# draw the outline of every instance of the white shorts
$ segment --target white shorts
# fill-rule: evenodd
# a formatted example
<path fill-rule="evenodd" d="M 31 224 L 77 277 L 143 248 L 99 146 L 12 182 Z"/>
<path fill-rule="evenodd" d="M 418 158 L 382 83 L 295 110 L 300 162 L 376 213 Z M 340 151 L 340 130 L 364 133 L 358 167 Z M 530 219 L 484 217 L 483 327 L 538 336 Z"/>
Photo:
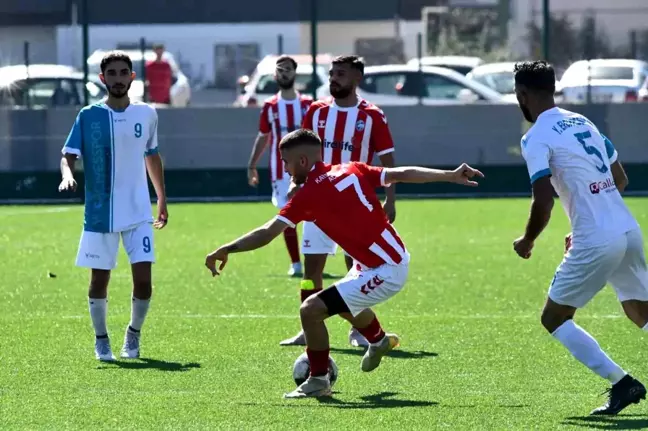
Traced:
<path fill-rule="evenodd" d="M 641 231 L 637 229 L 622 235 L 604 246 L 592 248 L 572 249 L 567 253 L 557 270 L 549 290 L 549 298 L 559 304 L 580 308 L 584 306 L 609 282 L 615 291 L 620 301 L 635 300 L 648 301 L 648 275 Z"/>
<path fill-rule="evenodd" d="M 385 264 L 376 268 L 369 268 L 357 269 L 357 262 L 354 262 L 354 266 L 345 277 L 336 283 L 335 285 L 345 303 L 354 317 L 364 310 L 386 301 L 401 291 L 405 284 L 408 276 L 409 264 L 410 257 L 408 253 L 406 259 L 397 265 L 391 265 Z"/>
<path fill-rule="evenodd" d="M 282 209 L 286 205 L 288 201 L 287 196 L 290 186 L 291 182 L 291 178 L 289 175 L 285 175 L 282 179 L 272 182 L 272 201 L 273 205 L 279 209 Z"/>
<path fill-rule="evenodd" d="M 335 255 L 337 248 L 337 244 L 330 238 L 318 227 L 312 222 L 303 222 L 302 245 L 302 254 L 326 254 Z"/>
<path fill-rule="evenodd" d="M 94 269 L 111 270 L 115 268 L 117 263 L 117 255 L 119 247 L 119 240 L 121 235 L 124 247 L 128 255 L 131 264 L 142 262 L 155 262 L 154 253 L 154 240 L 152 223 L 147 222 L 138 225 L 131 229 L 121 232 L 103 233 L 83 231 L 80 242 L 76 262 L 77 266 Z"/>

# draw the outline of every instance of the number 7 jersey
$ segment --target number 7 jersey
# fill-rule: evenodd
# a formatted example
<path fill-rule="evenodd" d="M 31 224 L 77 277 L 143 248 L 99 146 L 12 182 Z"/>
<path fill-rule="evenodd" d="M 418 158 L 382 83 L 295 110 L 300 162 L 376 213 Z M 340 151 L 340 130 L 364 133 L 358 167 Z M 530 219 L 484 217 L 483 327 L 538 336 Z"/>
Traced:
<path fill-rule="evenodd" d="M 553 108 L 542 113 L 521 141 L 522 154 L 526 162 L 532 183 L 545 176 L 551 176 L 551 182 L 571 222 L 573 236 L 572 243 L 574 247 L 594 247 L 602 245 L 619 235 L 637 228 L 638 224 L 625 204 L 615 185 L 611 170 L 611 164 L 617 160 L 618 154 L 611 142 L 604 136 L 590 120 L 579 114 L 558 108 Z"/>
<path fill-rule="evenodd" d="M 303 221 L 311 221 L 358 262 L 367 267 L 374 268 L 385 264 L 396 265 L 409 258 L 404 243 L 389 222 L 374 189 L 385 185 L 385 174 L 383 168 L 370 166 L 364 163 L 354 162 L 338 165 L 330 165 L 319 162 L 314 165 L 303 186 L 280 212 L 277 218 L 292 227 Z"/>

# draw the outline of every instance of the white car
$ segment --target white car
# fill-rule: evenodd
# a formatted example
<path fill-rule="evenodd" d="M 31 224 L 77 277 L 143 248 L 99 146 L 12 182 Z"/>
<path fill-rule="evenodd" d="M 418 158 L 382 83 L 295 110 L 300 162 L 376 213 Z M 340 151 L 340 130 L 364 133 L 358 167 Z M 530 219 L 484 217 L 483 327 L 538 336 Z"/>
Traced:
<path fill-rule="evenodd" d="M 449 68 L 461 74 L 466 75 L 476 67 L 484 63 L 482 59 L 478 57 L 464 56 L 425 56 L 427 57 L 422 57 L 420 62 L 422 66 L 432 66 Z M 419 63 L 419 59 L 415 58 L 406 63 L 409 65 L 418 67 Z"/>
<path fill-rule="evenodd" d="M 185 107 L 189 105 L 191 98 L 191 87 L 188 79 L 180 69 L 175 59 L 171 53 L 165 52 L 162 57 L 170 64 L 173 74 L 173 82 L 170 91 L 171 107 Z M 142 54 L 141 50 L 120 50 L 127 54 L 131 59 L 133 64 L 133 70 L 136 74 L 136 78 L 129 91 L 129 97 L 134 100 L 142 101 L 144 97 L 144 83 L 141 78 L 143 69 Z M 99 74 L 101 60 L 108 51 L 102 50 L 96 50 L 88 59 L 89 68 L 91 73 Z M 145 50 L 144 55 L 146 62 L 155 60 L 156 54 L 151 50 Z"/>
<path fill-rule="evenodd" d="M 240 77 L 238 81 L 241 93 L 233 104 L 237 107 L 253 107 L 261 105 L 265 100 L 279 92 L 279 88 L 274 78 L 276 66 L 277 55 L 268 55 L 257 65 L 251 77 L 245 76 Z M 290 55 L 298 64 L 296 72 L 295 89 L 300 92 L 311 95 L 312 91 L 312 55 Z M 317 93 L 317 98 L 321 99 L 327 96 L 328 88 L 328 73 L 333 57 L 327 54 L 317 55 L 318 66 L 317 71 L 318 82 L 316 83 Z"/>
<path fill-rule="evenodd" d="M 588 85 L 592 103 L 622 103 L 637 102 L 639 98 L 639 92 L 648 75 L 648 63 L 644 61 L 628 59 L 597 59 L 595 60 L 581 60 L 570 65 L 561 78 L 560 83 L 564 97 L 564 102 L 574 104 L 587 103 Z"/>
<path fill-rule="evenodd" d="M 422 67 L 420 75 L 418 66 L 412 65 L 384 65 L 366 67 L 364 76 L 358 91 L 360 96 L 379 106 L 406 106 L 418 104 L 420 91 L 422 91 L 422 104 L 427 105 L 453 105 L 479 103 L 500 103 L 504 104 L 515 103 L 513 99 L 508 100 L 500 94 L 488 87 L 473 80 L 469 80 L 462 74 L 443 67 Z"/>

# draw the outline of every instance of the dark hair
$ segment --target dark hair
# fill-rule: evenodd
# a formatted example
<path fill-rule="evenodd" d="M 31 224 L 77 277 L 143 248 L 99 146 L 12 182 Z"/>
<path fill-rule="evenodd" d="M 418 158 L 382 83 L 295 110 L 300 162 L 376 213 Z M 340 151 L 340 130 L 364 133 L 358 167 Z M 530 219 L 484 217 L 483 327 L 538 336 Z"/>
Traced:
<path fill-rule="evenodd" d="M 102 59 L 100 64 L 101 72 L 104 73 L 106 68 L 109 64 L 117 61 L 121 61 L 125 62 L 128 66 L 128 68 L 132 71 L 133 67 L 132 65 L 132 61 L 126 53 L 122 51 L 112 51 L 105 54 Z"/>
<path fill-rule="evenodd" d="M 276 59 L 276 65 L 278 65 L 285 62 L 289 62 L 293 67 L 295 69 L 297 69 L 297 62 L 291 57 L 287 55 L 282 55 Z"/>
<path fill-rule="evenodd" d="M 304 145 L 316 146 L 321 147 L 322 143 L 318 135 L 312 131 L 308 129 L 298 129 L 294 131 L 287 134 L 281 141 L 279 145 L 279 149 L 286 150 L 291 149 L 299 146 Z"/>
<path fill-rule="evenodd" d="M 160 49 L 164 50 L 165 48 L 164 44 L 160 43 L 155 43 L 157 44 L 153 44 L 152 48 L 154 51 Z"/>
<path fill-rule="evenodd" d="M 332 62 L 333 65 L 349 65 L 353 69 L 358 70 L 364 76 L 364 68 L 365 66 L 363 60 L 359 56 L 353 55 L 347 55 L 345 56 L 339 56 L 335 58 Z"/>
<path fill-rule="evenodd" d="M 537 61 L 528 61 L 516 63 L 514 67 L 515 80 L 516 84 L 522 85 L 533 91 L 553 94 L 555 91 L 555 72 L 553 66 L 544 60 L 539 60 Z"/>

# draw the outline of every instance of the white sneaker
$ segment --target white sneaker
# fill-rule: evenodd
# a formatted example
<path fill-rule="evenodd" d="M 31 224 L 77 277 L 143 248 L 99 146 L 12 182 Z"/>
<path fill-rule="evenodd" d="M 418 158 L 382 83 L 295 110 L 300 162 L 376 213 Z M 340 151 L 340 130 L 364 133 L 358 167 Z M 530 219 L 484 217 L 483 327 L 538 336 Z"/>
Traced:
<path fill-rule="evenodd" d="M 295 390 L 287 394 L 284 394 L 284 398 L 299 398 L 314 397 L 331 396 L 332 394 L 331 387 L 328 375 L 324 376 L 318 377 L 311 376 Z"/>
<path fill-rule="evenodd" d="M 399 345 L 399 337 L 395 334 L 386 334 L 382 340 L 375 344 L 371 344 L 362 359 L 361 366 L 362 371 L 369 372 L 373 370 L 379 366 L 382 359 L 387 353 Z"/>
<path fill-rule="evenodd" d="M 125 336 L 124 343 L 121 352 L 121 358 L 128 359 L 136 359 L 140 357 L 140 334 L 131 332 L 127 328 Z"/>
<path fill-rule="evenodd" d="M 97 360 L 102 361 L 115 361 L 116 359 L 112 352 L 110 344 L 109 338 L 96 338 L 95 343 L 95 356 Z"/>
<path fill-rule="evenodd" d="M 297 262 L 299 263 L 293 263 L 290 268 L 287 274 L 291 277 L 302 277 L 303 273 L 302 267 L 301 263 Z"/>
<path fill-rule="evenodd" d="M 370 343 L 368 341 L 357 329 L 352 327 L 349 333 L 349 343 L 354 347 L 368 347 Z"/>
<path fill-rule="evenodd" d="M 306 344 L 305 336 L 302 329 L 298 334 L 293 337 L 284 340 L 280 342 L 281 347 L 282 346 L 305 346 Z"/>

